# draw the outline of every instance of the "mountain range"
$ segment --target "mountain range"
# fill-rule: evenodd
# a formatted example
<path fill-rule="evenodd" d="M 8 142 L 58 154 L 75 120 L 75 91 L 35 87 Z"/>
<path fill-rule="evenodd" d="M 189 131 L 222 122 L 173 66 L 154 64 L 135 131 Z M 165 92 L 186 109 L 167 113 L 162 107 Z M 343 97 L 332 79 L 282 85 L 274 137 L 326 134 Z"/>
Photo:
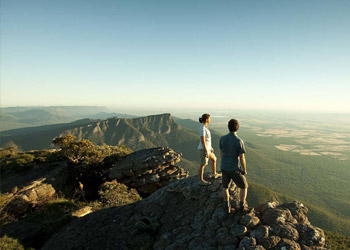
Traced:
<path fill-rule="evenodd" d="M 0 108 L 0 131 L 12 129 L 43 125 L 63 123 L 67 123 L 81 119 L 87 118 L 96 119 L 106 119 L 111 117 L 133 118 L 137 116 L 135 116 L 124 114 L 119 113 L 111 112 L 105 107 L 93 106 L 51 106 L 47 107 L 40 106 L 36 106 L 32 107 L 16 107 Z"/>

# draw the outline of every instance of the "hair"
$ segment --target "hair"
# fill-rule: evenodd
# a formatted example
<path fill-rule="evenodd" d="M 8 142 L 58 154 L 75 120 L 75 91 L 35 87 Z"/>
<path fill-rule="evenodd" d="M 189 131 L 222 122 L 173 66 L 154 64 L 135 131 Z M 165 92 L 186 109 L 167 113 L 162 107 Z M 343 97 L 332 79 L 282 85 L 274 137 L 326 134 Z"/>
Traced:
<path fill-rule="evenodd" d="M 231 119 L 228 123 L 228 128 L 230 132 L 234 132 L 238 131 L 239 127 L 239 123 L 238 120 L 234 119 Z"/>
<path fill-rule="evenodd" d="M 200 117 L 199 118 L 199 122 L 202 123 L 206 121 L 210 116 L 209 114 L 204 114 Z"/>

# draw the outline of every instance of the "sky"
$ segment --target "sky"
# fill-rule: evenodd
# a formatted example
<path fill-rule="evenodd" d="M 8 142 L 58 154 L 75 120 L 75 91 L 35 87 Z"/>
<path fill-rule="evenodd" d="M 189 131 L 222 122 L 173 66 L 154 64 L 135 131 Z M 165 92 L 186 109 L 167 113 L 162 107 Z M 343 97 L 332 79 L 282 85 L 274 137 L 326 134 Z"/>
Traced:
<path fill-rule="evenodd" d="M 99 105 L 121 109 L 145 109 L 209 110 L 251 109 L 350 112 L 350 0 L 294 0 L 239 1 L 231 0 L 101 0 L 62 0 L 58 1 L 36 0 L 1 0 L 1 106 L 66 105 Z"/>

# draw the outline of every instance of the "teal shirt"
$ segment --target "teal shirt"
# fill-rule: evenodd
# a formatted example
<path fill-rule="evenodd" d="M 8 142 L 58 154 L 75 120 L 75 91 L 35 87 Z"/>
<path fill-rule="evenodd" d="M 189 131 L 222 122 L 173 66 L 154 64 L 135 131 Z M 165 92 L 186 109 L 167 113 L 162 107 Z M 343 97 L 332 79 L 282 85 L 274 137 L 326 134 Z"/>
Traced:
<path fill-rule="evenodd" d="M 227 171 L 239 171 L 243 168 L 240 167 L 239 160 L 239 155 L 245 153 L 245 148 L 243 140 L 238 137 L 236 133 L 231 132 L 226 135 L 221 137 L 220 140 L 220 144 L 219 146 L 222 151 L 221 169 Z"/>

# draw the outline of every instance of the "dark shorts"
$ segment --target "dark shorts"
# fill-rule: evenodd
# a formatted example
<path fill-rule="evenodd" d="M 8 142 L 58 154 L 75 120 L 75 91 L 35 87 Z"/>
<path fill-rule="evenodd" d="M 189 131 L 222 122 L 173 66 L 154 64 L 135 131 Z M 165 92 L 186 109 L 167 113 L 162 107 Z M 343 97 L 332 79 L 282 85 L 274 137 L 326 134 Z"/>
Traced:
<path fill-rule="evenodd" d="M 228 171 L 222 170 L 222 184 L 223 188 L 227 189 L 232 179 L 236 185 L 241 189 L 243 189 L 248 188 L 248 184 L 246 180 L 246 177 L 240 173 L 236 171 Z"/>

